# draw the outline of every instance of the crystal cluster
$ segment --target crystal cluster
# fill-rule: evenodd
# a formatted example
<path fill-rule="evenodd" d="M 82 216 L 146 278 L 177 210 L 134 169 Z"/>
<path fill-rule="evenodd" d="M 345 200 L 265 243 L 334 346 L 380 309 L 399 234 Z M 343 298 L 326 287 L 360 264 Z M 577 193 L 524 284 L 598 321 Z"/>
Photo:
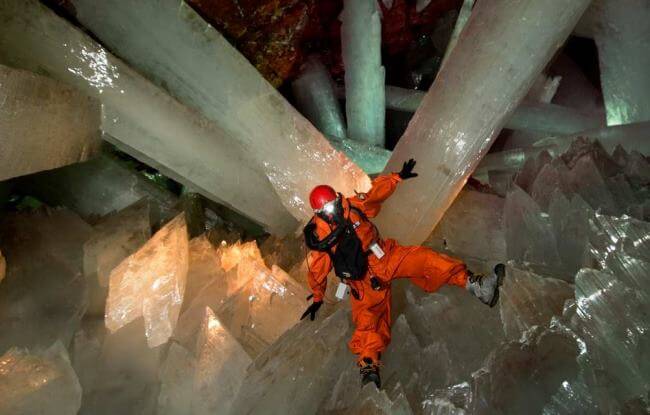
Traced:
<path fill-rule="evenodd" d="M 266 216 L 262 223 L 274 225 L 283 217 L 280 211 L 273 213 L 269 209 L 279 202 L 297 219 L 306 220 L 310 214 L 307 204 L 308 191 L 315 185 L 327 182 L 343 193 L 351 195 L 354 190 L 367 189 L 369 182 L 367 175 L 343 154 L 335 150 L 321 133 L 303 117 L 285 99 L 220 33 L 207 23 L 185 2 L 178 0 L 143 0 L 133 4 L 110 0 L 99 3 L 91 0 L 73 0 L 78 19 L 116 53 L 183 103 L 205 117 L 200 117 L 202 124 L 213 124 L 210 141 L 187 147 L 184 153 L 201 153 L 220 158 L 205 162 L 205 168 L 219 170 L 220 176 L 195 185 L 199 189 L 209 189 L 214 197 L 242 198 L 245 193 L 248 200 L 223 200 L 256 220 L 261 215 Z M 274 199 L 262 201 L 258 188 L 269 188 L 277 194 Z M 177 149 L 173 157 L 183 153 L 183 149 Z M 186 163 L 196 169 L 198 163 Z M 217 185 L 234 187 L 217 189 Z M 249 192 L 241 190 L 250 184 Z M 279 228 L 270 227 L 275 234 Z M 247 179 L 243 180 L 245 170 Z"/>
<path fill-rule="evenodd" d="M 254 147 L 247 147 L 237 141 L 226 125 L 219 125 L 195 109 L 185 105 L 143 77 L 86 34 L 35 0 L 4 2 L 0 10 L 3 23 L 0 29 L 0 62 L 11 66 L 38 72 L 46 72 L 49 76 L 73 86 L 102 103 L 102 137 L 127 153 L 183 184 L 200 190 L 204 196 L 224 204 L 264 225 L 271 231 L 281 234 L 294 230 L 296 222 L 283 204 L 260 163 L 253 163 L 248 156 Z M 296 150 L 313 143 L 305 152 L 288 158 L 308 163 L 315 158 L 322 163 L 340 162 L 340 181 L 345 176 L 368 178 L 342 155 L 332 149 L 309 123 L 299 128 L 290 116 L 289 126 L 300 131 L 276 131 L 282 143 L 289 143 L 288 136 L 297 141 L 291 148 Z M 107 24 L 113 22 L 122 29 L 144 27 L 141 23 L 124 24 L 125 19 L 110 20 L 104 14 L 126 11 L 133 18 L 137 9 L 132 5 L 117 7 L 116 2 L 87 2 L 93 12 Z M 177 19 L 178 1 L 165 1 L 164 7 L 158 2 L 147 2 L 150 10 Z M 259 94 L 268 107 L 282 98 L 256 73 L 257 78 L 249 84 L 256 94 L 259 86 L 265 85 L 276 94 Z M 229 109 L 257 108 L 258 104 L 245 98 L 243 102 L 237 103 L 226 100 L 221 107 L 214 107 L 219 114 L 227 114 Z M 137 56 L 146 57 L 148 52 L 158 51 L 178 64 L 184 62 L 198 62 L 193 57 L 181 58 L 167 52 L 166 48 L 149 47 L 145 42 L 145 52 L 139 51 Z M 206 38 L 206 24 L 194 15 L 194 25 L 187 21 L 192 41 Z M 290 183 L 287 178 L 303 179 L 308 168 L 302 164 L 299 172 L 286 175 L 276 165 L 274 178 L 285 184 Z M 238 125 L 252 125 L 250 119 L 255 119 L 268 128 L 259 130 L 267 134 L 269 125 L 278 124 L 266 117 L 252 116 Z M 226 97 L 221 88 L 228 84 L 242 93 L 236 82 L 217 82 L 218 92 L 208 93 L 209 97 Z M 286 203 L 295 203 L 294 194 L 302 202 L 308 184 L 287 196 Z M 150 31 L 140 31 L 128 41 L 118 41 L 118 46 L 134 45 L 134 39 L 143 40 Z M 194 51 L 205 58 L 214 54 L 180 44 L 173 51 Z M 340 184 L 341 190 L 350 194 L 355 186 L 364 187 L 360 181 L 352 183 L 346 180 Z M 161 19 L 158 23 L 163 33 L 171 34 L 170 29 L 185 26 L 164 23 Z M 272 146 L 267 136 L 260 136 L 254 143 L 267 143 L 278 152 L 281 146 Z M 194 89 L 205 92 L 211 82 L 207 81 Z M 235 63 L 250 66 L 241 56 L 235 56 Z M 323 143 L 305 138 L 308 130 Z M 225 119 L 239 121 L 238 115 L 228 114 Z M 269 150 L 255 147 L 263 154 L 273 154 Z M 228 43 L 210 28 L 223 44 Z M 203 71 L 211 81 L 217 80 Z M 213 63 L 200 68 L 215 67 Z M 116 35 L 122 32 L 111 30 Z M 286 160 L 287 152 L 281 155 Z"/>

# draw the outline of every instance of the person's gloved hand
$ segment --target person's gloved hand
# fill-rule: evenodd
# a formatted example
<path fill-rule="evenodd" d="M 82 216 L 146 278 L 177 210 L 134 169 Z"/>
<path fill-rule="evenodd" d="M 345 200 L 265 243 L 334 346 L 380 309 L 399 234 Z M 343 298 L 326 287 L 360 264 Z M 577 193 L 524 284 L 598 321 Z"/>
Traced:
<path fill-rule="evenodd" d="M 409 159 L 408 161 L 403 163 L 403 166 L 402 170 L 398 173 L 401 179 L 404 180 L 418 176 L 418 174 L 413 172 L 414 167 L 416 163 L 417 162 L 413 159 Z"/>
<path fill-rule="evenodd" d="M 324 303 L 321 301 L 314 301 L 306 310 L 302 315 L 300 319 L 301 320 L 302 320 L 309 315 L 310 315 L 310 321 L 314 321 L 316 314 L 316 313 L 322 305 Z M 311 299 L 314 295 L 307 296 L 307 300 Z"/>

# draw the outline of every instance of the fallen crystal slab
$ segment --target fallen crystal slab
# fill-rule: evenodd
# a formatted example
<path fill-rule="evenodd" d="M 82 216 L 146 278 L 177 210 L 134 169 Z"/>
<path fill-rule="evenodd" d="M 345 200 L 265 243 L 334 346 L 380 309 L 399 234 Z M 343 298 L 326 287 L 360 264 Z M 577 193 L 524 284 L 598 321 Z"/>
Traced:
<path fill-rule="evenodd" d="M 238 199 L 226 201 L 235 208 L 267 225 L 277 225 L 285 213 L 276 209 L 279 202 L 296 218 L 307 220 L 312 214 L 307 202 L 308 192 L 317 184 L 328 183 L 345 195 L 352 195 L 354 190 L 367 190 L 370 184 L 367 176 L 343 154 L 333 149 L 325 138 L 285 100 L 283 96 L 214 28 L 208 24 L 189 6 L 180 0 L 140 1 L 135 4 L 127 4 L 117 0 L 104 1 L 99 4 L 91 0 L 73 0 L 77 19 L 112 50 L 183 103 L 205 115 L 201 123 L 214 125 L 219 137 L 211 138 L 210 147 L 186 144 L 172 153 L 176 159 L 181 154 L 203 154 L 212 156 L 205 165 L 221 175 L 196 188 L 212 190 L 212 197 Z M 277 193 L 272 200 L 265 187 Z M 198 168 L 195 161 L 186 165 Z M 246 177 L 254 173 L 263 177 Z M 185 134 L 175 131 L 175 137 Z M 165 129 L 175 124 L 160 126 Z M 145 32 L 137 28 L 148 27 Z M 226 178 L 230 171 L 234 176 Z M 244 192 L 245 185 L 250 191 Z"/>
<path fill-rule="evenodd" d="M 92 228 L 71 211 L 60 209 L 50 209 L 33 212 L 4 213 L 0 219 L 0 247 L 7 260 L 7 275 L 0 285 L 0 354 L 11 347 L 46 348 L 59 339 L 65 345 L 69 345 L 86 308 L 86 283 L 82 272 L 83 244 L 91 236 Z"/>
<path fill-rule="evenodd" d="M 342 57 L 345 69 L 346 103 L 346 117 L 348 128 L 348 137 L 355 140 L 365 142 L 382 148 L 385 142 L 385 70 L 382 65 L 381 50 L 381 12 L 375 0 L 345 0 L 341 18 L 342 22 L 341 31 L 341 43 Z"/>
<path fill-rule="evenodd" d="M 89 300 L 88 313 L 104 316 L 106 298 L 108 294 L 109 279 L 111 271 L 127 257 L 134 253 L 139 248 L 150 238 L 151 231 L 149 205 L 147 201 L 143 200 L 125 209 L 105 217 L 95 224 L 92 235 L 84 245 L 84 272 L 89 288 Z"/>
<path fill-rule="evenodd" d="M 70 364 L 69 358 L 65 347 L 59 342 L 57 342 L 44 352 L 30 352 L 24 349 L 12 348 L 0 357 L 0 413 L 4 415 L 16 414 L 27 415 L 73 415 L 77 414 L 81 405 L 82 391 L 76 375 Z"/>
<path fill-rule="evenodd" d="M 178 318 L 182 304 L 188 269 L 188 241 L 184 216 L 181 214 L 156 233 L 144 246 L 117 266 L 110 275 L 109 293 L 106 306 L 106 326 L 112 333 L 139 317 L 144 317 L 148 344 L 153 348 L 166 342 L 172 334 Z"/>
<path fill-rule="evenodd" d="M 561 316 L 565 301 L 573 297 L 573 287 L 564 281 L 551 278 L 544 278 L 533 273 L 519 268 L 510 263 L 507 269 L 507 275 L 501 288 L 499 301 L 501 318 L 506 336 L 510 340 L 518 340 L 523 333 L 535 326 L 548 327 L 553 316 Z"/>
<path fill-rule="evenodd" d="M 485 368 L 474 373 L 472 381 L 472 401 L 467 413 L 541 413 L 542 408 L 548 403 L 559 388 L 567 381 L 571 382 L 577 377 L 578 365 L 576 361 L 579 351 L 578 344 L 574 338 L 560 330 L 546 330 L 536 327 L 527 332 L 525 337 L 520 341 L 505 343 L 493 352 L 487 360 Z"/>
<path fill-rule="evenodd" d="M 402 184 L 384 206 L 382 214 L 378 218 L 378 225 L 387 236 L 394 237 L 402 243 L 417 244 L 425 240 L 441 218 L 495 138 L 509 116 L 557 49 L 567 37 L 589 2 L 585 0 L 576 1 L 558 0 L 543 2 L 502 0 L 488 5 L 478 2 L 454 49 L 393 152 L 385 171 L 398 171 L 403 162 L 412 157 L 417 157 L 420 177 L 426 176 L 427 180 L 417 179 Z M 529 59 L 521 60 L 522 53 Z M 529 20 L 537 23 L 531 27 Z"/>
<path fill-rule="evenodd" d="M 594 32 L 594 39 L 598 48 L 600 74 L 604 100 L 607 113 L 607 124 L 611 126 L 646 121 L 650 121 L 650 96 L 647 92 L 650 88 L 650 75 L 647 70 L 650 65 L 650 54 L 641 52 L 650 49 L 650 40 L 647 35 L 650 30 L 650 11 L 646 2 L 642 0 L 603 0 L 594 9 L 597 15 L 597 23 Z"/>
<path fill-rule="evenodd" d="M 0 62 L 17 67 L 46 73 L 57 80 L 64 82 L 101 101 L 103 138 L 129 154 L 182 184 L 198 190 L 207 197 L 228 206 L 280 234 L 295 230 L 296 221 L 287 211 L 259 163 L 251 162 L 247 156 L 253 151 L 239 143 L 226 126 L 216 124 L 194 109 L 187 107 L 148 81 L 84 33 L 35 0 L 6 3 L 0 10 L 3 23 L 0 32 Z M 95 16 L 102 16 L 100 21 L 109 23 L 108 14 L 126 10 L 131 17 L 136 16 L 133 4 L 120 9 L 115 2 L 89 3 Z M 307 150 L 302 160 L 306 163 L 314 157 L 329 165 L 343 158 L 324 142 L 330 153 Z M 247 122 L 239 122 L 239 118 L 231 113 L 225 118 L 234 120 L 234 125 L 251 125 L 250 119 L 259 119 L 268 135 L 270 125 L 277 124 L 262 117 L 246 116 Z M 157 4 L 151 10 L 157 13 L 169 12 L 177 22 L 178 1 Z M 148 47 L 139 56 L 158 51 L 175 62 L 197 62 L 193 58 L 179 59 L 168 52 L 169 48 Z M 255 107 L 255 103 L 245 99 L 245 103 L 230 102 L 220 109 L 239 109 Z M 292 133 L 298 141 L 309 133 L 285 131 L 281 136 L 284 144 Z M 138 44 L 134 40 L 143 40 L 150 30 L 119 44 L 123 46 Z M 163 24 L 162 16 L 158 24 L 167 33 L 174 33 L 169 29 L 181 27 L 173 23 Z M 129 27 L 156 27 L 143 24 L 124 25 L 126 18 L 115 21 L 123 29 Z M 294 172 L 286 177 L 303 178 L 308 168 L 302 165 L 300 173 Z M 243 93 L 236 82 L 218 82 L 219 89 L 229 85 Z M 270 139 L 266 136 L 253 139 L 255 143 L 270 143 Z M 193 40 L 207 39 L 202 31 L 199 37 L 192 31 Z M 353 184 L 339 188 L 352 194 Z M 197 50 L 178 45 L 176 51 Z M 227 96 L 220 90 L 210 96 Z M 207 90 L 207 82 L 196 89 Z M 201 56 L 220 56 L 217 52 Z M 84 16 L 77 7 L 78 19 Z M 345 173 L 356 169 L 351 164 Z M 283 161 L 290 158 L 283 152 Z M 164 41 L 166 46 L 175 44 Z"/>
<path fill-rule="evenodd" d="M 349 353 L 346 343 L 352 331 L 349 307 L 343 307 L 327 318 L 320 316 L 314 321 L 303 321 L 288 331 L 254 360 L 247 373 L 233 406 L 232 413 L 267 413 L 298 414 L 317 413 L 320 403 L 329 397 L 340 373 L 354 365 L 353 358 Z"/>
<path fill-rule="evenodd" d="M 102 155 L 92 160 L 53 170 L 39 173 L 21 178 L 18 183 L 21 188 L 51 206 L 65 206 L 80 215 L 83 219 L 92 224 L 100 218 L 128 207 L 142 199 L 149 201 L 152 224 L 158 228 L 178 214 L 178 197 L 171 192 L 159 186 L 143 176 L 140 172 L 130 168 L 122 161 L 107 155 Z"/>
<path fill-rule="evenodd" d="M 506 258 L 506 245 L 502 222 L 504 199 L 495 195 L 467 190 L 461 192 L 427 240 L 425 245 L 442 252 L 447 251 L 453 256 L 457 256 L 466 260 L 472 259 L 501 262 Z"/>
<path fill-rule="evenodd" d="M 0 150 L 0 181 L 40 171 L 47 170 L 86 160 L 99 151 L 99 131 L 101 115 L 99 102 L 64 84 L 36 74 L 0 65 L 0 83 L 2 87 L 2 94 L 0 98 L 0 131 L 4 138 Z"/>

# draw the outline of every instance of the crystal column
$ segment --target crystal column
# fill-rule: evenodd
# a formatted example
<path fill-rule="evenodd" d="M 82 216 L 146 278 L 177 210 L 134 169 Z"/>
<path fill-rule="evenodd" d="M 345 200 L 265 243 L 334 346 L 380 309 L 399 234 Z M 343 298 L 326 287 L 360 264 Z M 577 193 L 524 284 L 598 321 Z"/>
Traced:
<path fill-rule="evenodd" d="M 394 195 L 388 200 L 378 221 L 387 236 L 395 237 L 402 243 L 419 243 L 425 240 L 450 205 L 513 111 L 544 67 L 569 34 L 588 5 L 588 0 L 496 0 L 488 2 L 478 2 L 467 25 L 460 36 L 458 42 L 398 144 L 385 171 L 398 171 L 405 160 L 414 157 L 418 160 L 417 170 L 421 176 L 401 184 Z"/>
<path fill-rule="evenodd" d="M 607 124 L 610 126 L 637 122 L 650 121 L 650 61 L 650 3 L 646 0 L 603 0 L 596 9 L 598 21 L 595 31 L 595 39 L 598 49 L 602 87 L 607 115 Z"/>
<path fill-rule="evenodd" d="M 345 68 L 346 102 L 346 109 L 349 138 L 366 142 L 383 147 L 385 138 L 385 71 L 381 63 L 381 31 L 380 12 L 375 0 L 345 0 L 343 9 L 341 35 L 343 60 Z"/>

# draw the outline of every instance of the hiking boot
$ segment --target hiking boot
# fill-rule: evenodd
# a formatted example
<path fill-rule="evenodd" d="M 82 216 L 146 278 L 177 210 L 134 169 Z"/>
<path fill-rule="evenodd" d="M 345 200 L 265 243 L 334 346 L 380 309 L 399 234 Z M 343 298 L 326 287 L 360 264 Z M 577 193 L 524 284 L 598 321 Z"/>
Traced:
<path fill-rule="evenodd" d="M 466 285 L 466 289 L 484 303 L 492 307 L 497 304 L 499 296 L 499 287 L 502 283 L 505 273 L 505 264 L 497 264 L 492 274 L 487 276 L 480 274 L 473 274 L 470 272 Z"/>
<path fill-rule="evenodd" d="M 379 369 L 378 365 L 373 362 L 371 358 L 364 358 L 362 363 L 360 361 L 360 370 L 362 386 L 364 386 L 370 382 L 374 382 L 378 390 L 381 386 L 381 382 L 379 373 Z"/>

